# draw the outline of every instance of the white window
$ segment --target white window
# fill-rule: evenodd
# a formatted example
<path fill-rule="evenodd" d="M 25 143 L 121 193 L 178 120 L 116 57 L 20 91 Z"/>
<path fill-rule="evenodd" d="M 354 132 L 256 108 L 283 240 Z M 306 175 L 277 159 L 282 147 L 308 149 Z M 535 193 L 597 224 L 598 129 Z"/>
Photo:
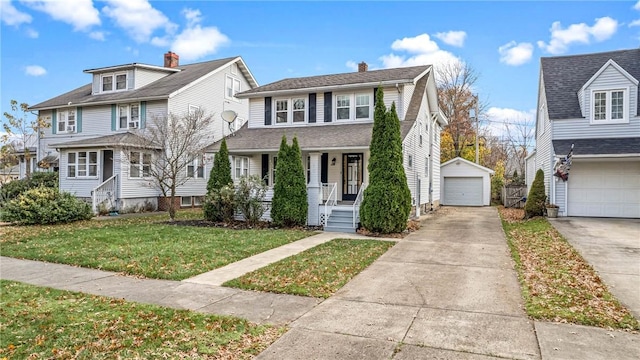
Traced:
<path fill-rule="evenodd" d="M 127 90 L 127 86 L 128 78 L 127 73 L 119 73 L 115 74 L 105 74 L 101 75 L 101 91 L 103 92 L 120 91 Z"/>
<path fill-rule="evenodd" d="M 140 152 L 132 151 L 129 158 L 130 162 L 129 177 L 134 178 L 149 177 L 151 168 L 151 153 L 145 152 Z"/>
<path fill-rule="evenodd" d="M 234 171 L 234 180 L 237 181 L 243 176 L 248 176 L 249 170 L 249 161 L 248 157 L 236 156 L 233 157 Z"/>
<path fill-rule="evenodd" d="M 411 169 L 413 168 L 413 156 L 410 154 L 408 154 L 407 160 L 408 168 Z"/>
<path fill-rule="evenodd" d="M 122 104 L 118 106 L 119 129 L 134 129 L 139 127 L 140 123 L 140 104 Z"/>
<path fill-rule="evenodd" d="M 181 197 L 181 206 L 184 207 L 188 207 L 192 206 L 192 198 L 189 196 L 185 196 Z"/>
<path fill-rule="evenodd" d="M 58 112 L 57 132 L 62 133 L 66 132 L 71 133 L 76 132 L 76 108 L 66 109 Z"/>
<path fill-rule="evenodd" d="M 95 177 L 97 176 L 98 160 L 97 152 L 93 151 L 89 152 L 85 151 L 79 152 L 69 152 L 67 158 L 67 178 L 80 178 Z"/>
<path fill-rule="evenodd" d="M 425 160 L 425 177 L 428 177 L 429 175 L 429 157 L 426 157 Z"/>
<path fill-rule="evenodd" d="M 307 105 L 306 107 L 307 100 L 304 98 L 293 98 L 289 99 L 275 99 L 275 124 L 281 124 L 304 123 L 307 117 Z"/>
<path fill-rule="evenodd" d="M 594 90 L 592 93 L 592 111 L 591 122 L 592 124 L 605 123 L 624 123 L 628 122 L 628 93 L 626 89 L 617 89 L 615 90 Z"/>
<path fill-rule="evenodd" d="M 225 97 L 228 99 L 238 100 L 235 97 L 236 93 L 240 92 L 241 88 L 241 85 L 240 80 L 237 79 L 229 76 L 226 77 L 226 82 Z"/>
<path fill-rule="evenodd" d="M 188 107 L 188 115 L 191 116 L 197 113 L 200 109 L 200 107 L 198 106 L 189 104 Z"/>
<path fill-rule="evenodd" d="M 361 93 L 354 94 L 342 94 L 336 95 L 335 102 L 336 120 L 367 120 L 372 119 L 372 98 L 371 94 Z"/>
<path fill-rule="evenodd" d="M 546 113 L 545 108 L 546 110 L 545 104 L 541 104 L 539 111 L 537 122 L 538 129 L 538 133 L 540 134 L 544 134 L 545 129 Z"/>
<path fill-rule="evenodd" d="M 305 122 L 305 116 L 306 106 L 305 99 L 303 98 L 294 98 L 296 99 L 292 99 L 293 106 L 292 113 L 292 119 L 294 123 Z"/>
<path fill-rule="evenodd" d="M 278 124 L 287 123 L 288 121 L 288 116 L 289 100 L 276 100 L 275 123 Z"/>
<path fill-rule="evenodd" d="M 205 170 L 204 166 L 205 162 L 204 155 L 201 155 L 192 160 L 187 166 L 187 177 L 192 178 L 204 178 Z"/>

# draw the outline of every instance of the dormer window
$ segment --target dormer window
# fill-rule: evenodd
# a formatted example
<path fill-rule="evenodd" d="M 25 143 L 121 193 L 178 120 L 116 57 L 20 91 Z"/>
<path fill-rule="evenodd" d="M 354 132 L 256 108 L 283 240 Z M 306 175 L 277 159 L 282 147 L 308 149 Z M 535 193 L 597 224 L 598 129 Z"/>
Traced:
<path fill-rule="evenodd" d="M 629 121 L 628 112 L 628 93 L 627 89 L 617 89 L 613 90 L 592 90 L 592 110 L 591 123 L 594 124 L 627 123 Z"/>
<path fill-rule="evenodd" d="M 121 91 L 127 89 L 127 73 L 119 73 L 117 74 L 105 74 L 101 75 L 101 86 L 102 92 Z"/>

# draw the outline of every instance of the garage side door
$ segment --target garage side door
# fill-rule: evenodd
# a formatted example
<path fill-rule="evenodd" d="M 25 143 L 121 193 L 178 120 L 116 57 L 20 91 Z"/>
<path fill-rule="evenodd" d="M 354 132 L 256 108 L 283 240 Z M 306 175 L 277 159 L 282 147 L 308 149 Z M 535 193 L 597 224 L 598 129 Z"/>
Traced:
<path fill-rule="evenodd" d="M 482 177 L 444 177 L 444 205 L 467 206 L 483 206 L 483 184 Z"/>
<path fill-rule="evenodd" d="M 569 175 L 567 204 L 569 216 L 604 217 L 640 218 L 640 161 L 628 162 L 574 162 Z"/>

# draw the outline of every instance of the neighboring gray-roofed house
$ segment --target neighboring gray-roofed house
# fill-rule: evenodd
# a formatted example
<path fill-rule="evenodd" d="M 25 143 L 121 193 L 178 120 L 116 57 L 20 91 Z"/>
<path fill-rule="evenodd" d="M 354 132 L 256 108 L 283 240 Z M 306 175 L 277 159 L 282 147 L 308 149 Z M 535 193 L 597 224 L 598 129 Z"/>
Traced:
<path fill-rule="evenodd" d="M 102 203 L 112 204 L 121 211 L 132 210 L 141 205 L 157 204 L 161 193 L 152 184 L 147 171 L 154 149 L 147 147 L 135 151 L 124 149 L 136 144 L 134 131 L 153 125 L 153 121 L 162 121 L 170 114 L 182 116 L 199 109 L 215 119 L 207 132 L 211 140 L 220 139 L 232 132 L 219 115 L 224 111 L 233 111 L 237 116 L 236 125 L 241 126 L 248 118 L 248 100 L 237 98 L 235 94 L 259 86 L 241 57 L 233 57 L 180 66 L 178 54 L 169 52 L 164 55 L 164 66 L 134 63 L 84 70 L 92 78 L 90 83 L 30 107 L 51 125 L 39 140 L 36 158 L 51 164 L 51 170 L 60 171 L 60 189 L 93 201 L 95 209 Z M 177 192 L 183 206 L 197 205 L 206 193 L 206 184 L 212 157 L 195 158 L 184 175 L 188 180 Z"/>
<path fill-rule="evenodd" d="M 309 209 L 308 220 L 309 225 L 324 224 L 326 230 L 354 231 L 358 220 L 353 218 L 353 202 L 357 208 L 368 179 L 369 144 L 371 140 L 376 89 L 381 86 L 384 91 L 384 103 L 388 107 L 395 102 L 401 126 L 405 170 L 416 213 L 439 205 L 440 130 L 447 122 L 439 110 L 434 76 L 431 65 L 368 71 L 366 63 L 361 63 L 358 72 L 285 79 L 240 93 L 237 97 L 249 100 L 249 122 L 226 139 L 232 162 L 232 171 L 234 178 L 247 174 L 259 175 L 272 187 L 278 149 L 284 134 L 290 142 L 296 136 L 301 149 L 308 182 Z M 219 141 L 209 147 L 207 151 L 219 151 Z"/>
<path fill-rule="evenodd" d="M 528 186 L 533 178 L 533 170 L 542 169 L 545 174 L 545 185 L 549 202 L 559 205 L 559 216 L 579 216 L 640 218 L 640 92 L 638 87 L 640 76 L 640 48 L 590 54 L 542 58 L 541 61 L 536 132 L 536 155 L 528 158 Z M 570 152 L 572 156 L 567 181 L 561 178 L 558 167 Z"/>

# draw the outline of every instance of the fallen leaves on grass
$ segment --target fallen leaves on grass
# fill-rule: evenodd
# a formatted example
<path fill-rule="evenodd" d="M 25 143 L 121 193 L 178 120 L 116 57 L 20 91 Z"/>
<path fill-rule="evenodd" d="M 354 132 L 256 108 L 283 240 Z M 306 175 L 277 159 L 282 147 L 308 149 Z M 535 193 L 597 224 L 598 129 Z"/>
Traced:
<path fill-rule="evenodd" d="M 512 209 L 499 208 L 504 228 L 515 260 L 528 314 L 534 318 L 560 322 L 567 322 L 585 325 L 635 330 L 640 329 L 640 325 L 625 307 L 620 304 L 608 291 L 605 285 L 594 270 L 545 218 L 537 218 L 526 221 L 517 220 L 518 214 Z"/>

